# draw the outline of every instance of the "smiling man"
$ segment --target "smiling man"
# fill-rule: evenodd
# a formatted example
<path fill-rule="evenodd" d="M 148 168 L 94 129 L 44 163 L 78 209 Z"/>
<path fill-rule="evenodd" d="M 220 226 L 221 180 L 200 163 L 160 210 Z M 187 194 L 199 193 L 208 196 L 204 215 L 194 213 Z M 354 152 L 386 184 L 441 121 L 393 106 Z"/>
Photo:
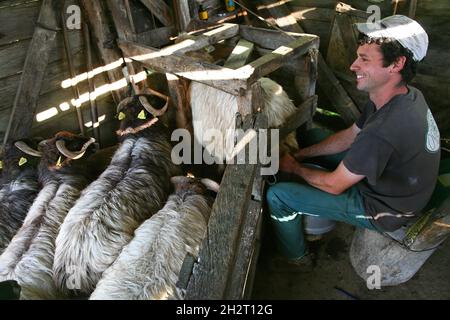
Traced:
<path fill-rule="evenodd" d="M 271 186 L 266 194 L 271 219 L 280 249 L 290 264 L 299 265 L 310 263 L 303 232 L 302 215 L 312 215 L 349 223 L 357 226 L 380 231 L 394 231 L 418 215 L 430 198 L 436 182 L 440 158 L 439 132 L 430 110 L 421 92 L 408 84 L 415 75 L 417 63 L 425 57 L 428 45 L 428 37 L 424 29 L 415 21 L 405 16 L 395 15 L 383 19 L 376 23 L 362 23 L 355 25 L 360 33 L 356 59 L 350 68 L 355 74 L 357 88 L 368 93 L 370 99 L 359 119 L 350 127 L 334 134 L 315 144 L 300 149 L 294 156 L 288 155 L 281 160 L 280 170 L 300 176 L 306 183 L 283 182 Z M 299 162 L 324 163 L 330 171 L 316 169 Z M 300 140 L 308 140 L 306 135 Z M 337 154 L 341 157 L 330 157 Z"/>

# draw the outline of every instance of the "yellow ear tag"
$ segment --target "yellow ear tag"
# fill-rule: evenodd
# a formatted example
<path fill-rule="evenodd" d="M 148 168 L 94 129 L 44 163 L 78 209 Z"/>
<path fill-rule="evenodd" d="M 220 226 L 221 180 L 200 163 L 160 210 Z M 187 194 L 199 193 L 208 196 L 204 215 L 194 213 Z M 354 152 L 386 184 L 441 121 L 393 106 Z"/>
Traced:
<path fill-rule="evenodd" d="M 124 119 L 125 119 L 126 115 L 122 112 L 119 112 L 118 118 L 120 121 Z"/>
<path fill-rule="evenodd" d="M 3 169 L 3 163 L 4 162 L 0 161 L 0 169 Z"/>
<path fill-rule="evenodd" d="M 56 165 L 57 167 L 61 167 L 61 161 L 62 163 L 61 159 L 62 161 L 61 157 L 62 156 L 60 156 L 57 161 Z"/>
<path fill-rule="evenodd" d="M 21 157 L 19 161 L 19 166 L 22 166 L 28 162 L 28 160 L 26 158 L 22 157 Z"/>
<path fill-rule="evenodd" d="M 139 113 L 138 118 L 139 119 L 143 120 L 147 119 L 146 115 L 144 110 L 143 110 Z"/>

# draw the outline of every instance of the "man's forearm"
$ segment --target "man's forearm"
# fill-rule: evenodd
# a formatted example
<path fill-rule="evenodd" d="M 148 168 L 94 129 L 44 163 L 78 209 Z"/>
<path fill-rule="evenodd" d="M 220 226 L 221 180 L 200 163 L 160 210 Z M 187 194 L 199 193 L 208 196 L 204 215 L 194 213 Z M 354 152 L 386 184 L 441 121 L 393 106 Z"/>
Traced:
<path fill-rule="evenodd" d="M 330 173 L 326 171 L 308 168 L 299 164 L 295 170 L 295 174 L 299 176 L 305 180 L 309 184 L 321 190 L 329 193 L 336 194 L 336 192 L 333 185 L 328 184 L 328 177 Z"/>
<path fill-rule="evenodd" d="M 296 154 L 302 158 L 309 158 L 319 156 L 329 155 L 336 154 L 342 152 L 346 150 L 350 147 L 354 140 L 356 133 L 352 129 L 352 127 L 343 130 L 338 132 L 319 143 L 302 149 Z"/>

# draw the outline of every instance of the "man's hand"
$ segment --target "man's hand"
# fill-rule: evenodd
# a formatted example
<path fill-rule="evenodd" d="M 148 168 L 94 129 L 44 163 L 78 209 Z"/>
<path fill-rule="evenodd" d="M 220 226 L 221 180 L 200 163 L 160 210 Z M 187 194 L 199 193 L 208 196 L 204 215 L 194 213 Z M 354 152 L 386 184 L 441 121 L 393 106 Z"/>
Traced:
<path fill-rule="evenodd" d="M 279 170 L 284 172 L 291 173 L 295 173 L 297 168 L 298 168 L 299 164 L 297 161 L 291 154 L 287 153 L 280 161 L 279 168 Z"/>
<path fill-rule="evenodd" d="M 300 149 L 294 153 L 293 156 L 298 162 L 302 162 L 303 160 L 307 158 L 303 153 L 303 149 Z"/>

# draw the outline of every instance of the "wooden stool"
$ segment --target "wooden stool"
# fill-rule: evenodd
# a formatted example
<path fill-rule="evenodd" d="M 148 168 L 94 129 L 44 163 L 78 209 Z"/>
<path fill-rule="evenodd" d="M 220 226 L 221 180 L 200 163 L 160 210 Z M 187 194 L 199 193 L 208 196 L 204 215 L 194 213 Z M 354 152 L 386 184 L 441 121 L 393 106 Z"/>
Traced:
<path fill-rule="evenodd" d="M 350 250 L 350 257 L 351 263 L 357 274 L 366 281 L 374 273 L 370 266 L 376 266 L 380 267 L 381 286 L 394 286 L 405 282 L 412 278 L 415 274 L 437 248 L 450 234 L 450 178 L 450 161 L 442 161 L 440 168 L 440 175 L 431 199 L 422 216 L 413 222 L 391 233 L 382 234 L 368 229 L 357 229 L 353 238 Z"/>

